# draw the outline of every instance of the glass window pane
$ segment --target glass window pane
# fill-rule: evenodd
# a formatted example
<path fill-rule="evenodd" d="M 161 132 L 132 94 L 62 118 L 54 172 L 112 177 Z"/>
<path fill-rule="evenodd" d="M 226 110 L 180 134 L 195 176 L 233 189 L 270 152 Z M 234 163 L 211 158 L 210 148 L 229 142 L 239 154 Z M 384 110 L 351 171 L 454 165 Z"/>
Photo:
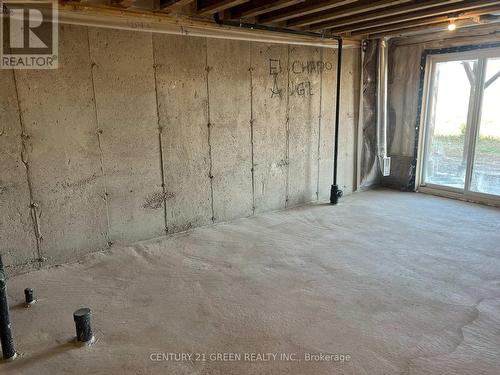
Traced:
<path fill-rule="evenodd" d="M 436 63 L 433 84 L 430 89 L 429 112 L 427 123 L 428 140 L 424 168 L 424 182 L 439 185 L 463 189 L 465 184 L 467 157 L 466 139 L 469 110 L 469 103 L 474 84 L 477 67 L 477 60 L 469 60 L 465 61 L 455 61 Z"/>
<path fill-rule="evenodd" d="M 487 60 L 487 65 L 485 85 L 479 131 L 476 143 L 475 154 L 471 185 L 471 190 L 478 192 L 496 195 L 500 195 L 500 77 L 500 58 L 496 58 Z"/>

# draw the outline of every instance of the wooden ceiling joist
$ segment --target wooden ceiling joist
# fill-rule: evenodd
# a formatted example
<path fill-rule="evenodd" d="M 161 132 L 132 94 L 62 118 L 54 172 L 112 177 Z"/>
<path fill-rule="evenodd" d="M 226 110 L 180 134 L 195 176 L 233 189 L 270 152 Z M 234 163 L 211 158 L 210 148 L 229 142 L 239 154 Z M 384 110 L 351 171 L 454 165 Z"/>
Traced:
<path fill-rule="evenodd" d="M 421 27 L 435 24 L 445 22 L 449 23 L 448 16 L 440 16 L 436 17 L 432 17 L 402 22 L 365 29 L 359 30 L 352 33 L 351 35 L 369 35 L 387 32 L 391 32 L 395 30 L 400 30 L 410 28 Z"/>
<path fill-rule="evenodd" d="M 379 26 L 389 24 L 437 15 L 456 13 L 483 7 L 500 4 L 500 1 L 488 0 L 462 1 L 450 0 L 444 6 L 442 2 L 438 3 L 433 1 L 429 2 L 428 1 L 404 6 L 394 9 L 390 9 L 372 12 L 345 18 L 341 20 L 327 22 L 311 25 L 311 30 L 316 30 L 329 29 L 335 33 L 351 32 L 365 28 Z"/>
<path fill-rule="evenodd" d="M 320 12 L 288 20 L 287 26 L 292 27 L 302 27 L 317 23 L 349 16 L 361 13 L 399 5 L 411 2 L 413 0 L 386 0 L 374 1 L 367 0 L 363 1 L 359 1 L 351 5 L 343 6 L 328 12 Z"/>
<path fill-rule="evenodd" d="M 230 13 L 230 18 L 235 19 L 254 17 L 262 14 L 271 12 L 305 2 L 307 0 L 278 0 L 274 1 L 264 0 L 257 0 L 247 3 L 243 4 L 232 9 Z"/>
<path fill-rule="evenodd" d="M 438 15 L 440 16 L 435 16 L 418 19 L 379 26 L 357 30 L 350 35 L 355 36 L 361 36 L 388 33 L 396 30 L 411 29 L 415 29 L 419 27 L 423 28 L 430 25 L 441 24 L 449 24 L 450 20 L 449 15 Z M 457 21 L 464 20 L 469 20 L 482 15 L 500 11 L 500 5 L 487 7 L 458 14 L 460 15 L 453 19 Z"/>
<path fill-rule="evenodd" d="M 156 10 L 169 11 L 173 7 L 177 7 L 179 8 L 192 2 L 195 0 L 133 0 L 130 5 L 140 9 L 155 11 Z M 120 4 L 121 7 L 126 7 L 126 1 L 118 1 L 114 4 Z"/>
<path fill-rule="evenodd" d="M 288 7 L 276 12 L 272 12 L 259 17 L 258 19 L 258 23 L 267 24 L 279 22 L 317 12 L 324 11 L 334 8 L 354 3 L 358 0 L 333 0 L 327 1 L 317 0 L 313 0 L 308 2 L 305 4 L 299 4 L 289 7 Z"/>
<path fill-rule="evenodd" d="M 378 34 L 374 34 L 373 38 L 381 38 L 389 36 L 402 36 L 406 34 L 413 34 L 444 31 L 447 30 L 447 25 L 448 27 L 449 22 L 443 22 L 439 23 L 435 23 L 422 26 L 418 26 L 407 28 L 385 32 Z"/>
<path fill-rule="evenodd" d="M 190 3 L 194 2 L 194 0 L 167 0 L 162 2 L 161 3 L 160 8 L 164 10 L 167 10 L 175 6 L 180 7 L 187 5 Z"/>
<path fill-rule="evenodd" d="M 432 24 L 424 26 L 418 26 L 381 33 L 374 34 L 370 34 L 370 38 L 399 37 L 410 36 L 414 39 L 418 34 L 422 35 L 422 41 L 429 40 L 470 38 L 471 36 L 488 35 L 494 30 L 496 31 L 500 26 L 499 22 L 495 22 L 483 24 L 478 24 L 470 20 L 460 20 L 456 31 L 451 34 L 448 30 L 449 22 L 444 22 Z M 429 34 L 433 35 L 429 38 L 424 36 Z"/>
<path fill-rule="evenodd" d="M 420 11 L 428 11 L 432 12 L 435 8 L 447 6 L 454 6 L 465 2 L 461 0 L 448 0 L 439 2 L 431 0 L 426 0 L 392 8 L 366 12 L 358 14 L 338 20 L 329 21 L 313 24 L 308 27 L 312 30 L 318 30 L 332 28 L 337 28 L 348 25 L 362 23 L 373 20 L 377 20 L 390 17 L 396 18 L 403 14 L 414 13 Z"/>
<path fill-rule="evenodd" d="M 221 12 L 228 9 L 239 5 L 245 3 L 249 2 L 249 0 L 197 0 L 197 13 L 201 15 L 213 14 L 219 12 Z"/>
<path fill-rule="evenodd" d="M 478 24 L 465 21 L 461 21 L 455 31 L 451 32 L 447 29 L 448 23 L 431 25 L 424 29 L 417 27 L 414 30 L 410 29 L 405 29 L 398 32 L 393 32 L 382 34 L 374 34 L 372 38 L 380 38 L 390 36 L 392 39 L 390 44 L 399 46 L 404 45 L 411 45 L 433 41 L 439 41 L 438 45 L 443 46 L 449 42 L 456 46 L 460 44 L 471 44 L 471 38 L 478 37 L 482 37 L 482 42 L 487 43 L 494 43 L 498 41 L 498 32 L 500 23 L 496 22 L 477 25 Z"/>

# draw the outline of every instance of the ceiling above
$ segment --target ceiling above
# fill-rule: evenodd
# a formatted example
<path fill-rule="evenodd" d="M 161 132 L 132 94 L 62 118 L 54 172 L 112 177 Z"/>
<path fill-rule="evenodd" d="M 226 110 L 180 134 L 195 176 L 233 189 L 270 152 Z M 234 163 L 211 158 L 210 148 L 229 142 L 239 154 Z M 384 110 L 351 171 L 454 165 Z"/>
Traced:
<path fill-rule="evenodd" d="M 379 37 L 412 34 L 446 29 L 451 22 L 458 28 L 475 27 L 500 21 L 500 1 L 482 0 L 350 0 L 82 0 L 77 3 L 125 9 L 129 9 L 187 17 L 191 19 L 212 19 L 216 12 L 222 19 L 268 26 L 314 32 L 326 35 L 336 35 L 354 38 Z"/>

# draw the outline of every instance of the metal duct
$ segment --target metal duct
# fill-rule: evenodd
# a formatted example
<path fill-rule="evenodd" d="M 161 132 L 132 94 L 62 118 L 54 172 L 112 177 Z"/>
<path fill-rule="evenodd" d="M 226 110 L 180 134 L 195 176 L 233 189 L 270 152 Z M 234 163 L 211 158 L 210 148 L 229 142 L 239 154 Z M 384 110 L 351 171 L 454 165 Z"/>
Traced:
<path fill-rule="evenodd" d="M 390 159 L 387 154 L 387 136 L 388 118 L 387 114 L 388 106 L 387 99 L 388 101 L 388 94 L 387 90 L 388 84 L 388 55 L 387 40 L 383 39 L 379 41 L 378 68 L 377 112 L 377 144 L 380 167 L 383 176 L 390 176 Z"/>

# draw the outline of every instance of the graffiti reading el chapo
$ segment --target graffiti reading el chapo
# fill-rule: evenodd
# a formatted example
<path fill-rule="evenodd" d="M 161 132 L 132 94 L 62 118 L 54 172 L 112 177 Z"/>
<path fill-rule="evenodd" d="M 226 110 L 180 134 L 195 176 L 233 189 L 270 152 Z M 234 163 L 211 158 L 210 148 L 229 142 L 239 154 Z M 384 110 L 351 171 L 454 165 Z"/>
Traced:
<path fill-rule="evenodd" d="M 319 74 L 324 71 L 332 70 L 333 67 L 331 62 L 315 61 L 308 61 L 304 62 L 304 61 L 295 60 L 291 65 L 291 69 L 294 74 L 301 74 L 305 73 L 310 74 Z"/>
<path fill-rule="evenodd" d="M 334 69 L 332 63 L 319 60 L 304 61 L 296 60 L 289 65 L 288 69 L 290 73 L 295 75 L 304 74 L 311 75 L 320 74 L 325 71 L 328 71 Z M 278 97 L 281 99 L 283 94 L 283 89 L 279 87 L 278 77 L 283 71 L 281 61 L 280 59 L 275 59 L 271 58 L 269 61 L 269 73 L 272 78 L 271 98 Z M 289 95 L 294 96 L 305 97 L 314 95 L 311 80 L 305 80 L 303 81 L 290 83 L 289 88 Z"/>

